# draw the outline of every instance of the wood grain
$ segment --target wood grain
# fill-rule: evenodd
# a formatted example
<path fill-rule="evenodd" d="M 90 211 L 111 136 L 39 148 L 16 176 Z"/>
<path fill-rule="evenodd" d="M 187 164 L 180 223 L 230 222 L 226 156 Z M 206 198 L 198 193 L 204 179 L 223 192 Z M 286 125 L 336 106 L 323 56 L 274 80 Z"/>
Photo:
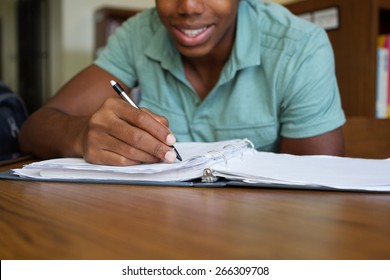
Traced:
<path fill-rule="evenodd" d="M 390 259 L 390 225 L 389 221 L 390 205 L 390 194 L 380 194 L 289 190 L 275 190 L 244 188 L 200 188 L 58 183 L 0 180 L 0 259 L 7 259 Z"/>

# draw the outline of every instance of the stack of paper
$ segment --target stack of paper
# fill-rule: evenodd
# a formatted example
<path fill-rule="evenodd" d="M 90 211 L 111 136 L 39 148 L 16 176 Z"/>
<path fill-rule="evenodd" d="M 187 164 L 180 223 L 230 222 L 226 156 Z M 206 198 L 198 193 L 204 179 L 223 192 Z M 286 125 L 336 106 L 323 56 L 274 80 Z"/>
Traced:
<path fill-rule="evenodd" d="M 110 182 L 119 181 L 131 184 L 138 184 L 142 182 L 182 182 L 201 178 L 205 169 L 210 169 L 216 178 L 224 178 L 237 185 L 277 187 L 282 185 L 317 189 L 328 188 L 347 190 L 390 191 L 390 160 L 363 159 L 326 156 L 299 156 L 262 152 L 258 152 L 251 147 L 246 139 L 209 143 L 178 143 L 174 145 L 180 151 L 183 161 L 171 164 L 165 163 L 145 164 L 123 167 L 98 165 L 90 164 L 79 158 L 66 158 L 43 161 L 30 164 L 20 169 L 13 169 L 15 175 L 25 178 L 44 180 L 60 179 L 65 180 L 74 180 L 79 179 L 95 181 L 100 180 L 105 180 Z"/>

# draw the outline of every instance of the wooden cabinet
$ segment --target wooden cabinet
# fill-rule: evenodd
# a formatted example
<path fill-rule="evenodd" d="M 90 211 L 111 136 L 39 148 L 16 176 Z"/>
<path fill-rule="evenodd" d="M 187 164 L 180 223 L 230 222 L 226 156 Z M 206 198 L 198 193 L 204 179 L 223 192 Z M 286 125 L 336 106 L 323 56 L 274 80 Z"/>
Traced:
<path fill-rule="evenodd" d="M 347 116 L 354 116 L 375 117 L 376 85 L 376 74 L 377 38 L 379 34 L 390 33 L 390 0 L 307 0 L 284 5 L 295 14 L 299 15 L 309 13 L 314 13 L 321 10 L 334 7 L 338 9 L 338 27 L 327 31 L 334 49 L 336 65 L 336 74 L 338 79 L 343 106 Z"/>
<path fill-rule="evenodd" d="M 336 66 L 336 71 L 343 107 L 347 117 L 347 122 L 343 129 L 345 141 L 346 156 L 368 158 L 390 158 L 390 119 L 379 120 L 375 118 L 376 103 L 377 51 L 377 35 L 390 33 L 390 0 L 307 0 L 284 5 L 295 14 L 303 16 L 313 21 L 313 15 L 324 10 L 337 9 L 337 26 L 327 31 L 334 50 Z"/>
<path fill-rule="evenodd" d="M 343 130 L 345 141 L 345 154 L 350 157 L 369 158 L 378 158 L 376 159 L 390 158 L 390 121 L 386 119 L 387 120 L 376 119 L 364 117 L 349 117 L 346 124 L 343 128 Z"/>
<path fill-rule="evenodd" d="M 115 31 L 115 29 L 119 26 L 126 20 L 130 17 L 135 15 L 140 10 L 132 9 L 121 8 L 107 7 L 103 7 L 95 11 L 94 15 L 95 33 L 94 54 L 96 56 L 100 49 L 106 45 L 108 37 Z"/>

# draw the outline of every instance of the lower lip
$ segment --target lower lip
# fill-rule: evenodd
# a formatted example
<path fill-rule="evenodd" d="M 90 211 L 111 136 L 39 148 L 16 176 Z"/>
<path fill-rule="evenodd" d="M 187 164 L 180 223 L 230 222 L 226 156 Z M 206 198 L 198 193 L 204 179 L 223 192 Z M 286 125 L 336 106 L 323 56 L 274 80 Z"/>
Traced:
<path fill-rule="evenodd" d="M 181 44 L 190 47 L 192 47 L 203 44 L 206 40 L 207 41 L 210 36 L 212 31 L 214 28 L 213 24 L 212 26 L 208 26 L 205 30 L 198 34 L 194 37 L 189 37 L 180 30 L 176 28 L 173 28 L 174 35 Z"/>

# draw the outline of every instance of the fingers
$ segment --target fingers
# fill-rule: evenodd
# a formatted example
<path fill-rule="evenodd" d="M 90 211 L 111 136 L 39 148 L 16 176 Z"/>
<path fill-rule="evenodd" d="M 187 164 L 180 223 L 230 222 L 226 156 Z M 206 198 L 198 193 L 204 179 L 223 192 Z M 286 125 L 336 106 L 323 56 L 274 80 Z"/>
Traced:
<path fill-rule="evenodd" d="M 100 164 L 119 165 L 129 165 L 141 163 L 148 163 L 161 161 L 172 162 L 176 160 L 176 153 L 169 146 L 175 143 L 176 139 L 167 127 L 167 120 L 148 111 L 135 108 L 123 101 L 117 98 L 110 98 L 104 104 L 101 109 L 90 118 L 87 131 L 84 137 L 84 157 L 87 161 Z"/>
<path fill-rule="evenodd" d="M 85 148 L 85 152 L 84 157 L 86 161 L 98 164 L 111 165 L 124 166 L 138 164 L 146 162 L 151 163 L 156 162 L 160 162 L 160 159 L 142 151 L 132 147 L 128 145 L 128 144 L 113 137 L 109 136 L 103 141 L 98 141 L 98 139 L 90 139 L 99 135 L 97 134 L 90 133 L 89 138 L 89 145 Z"/>
<path fill-rule="evenodd" d="M 162 116 L 155 114 L 146 108 L 141 108 L 141 110 L 149 114 L 156 120 L 162 124 L 167 127 L 169 127 L 169 123 L 167 119 L 163 116 Z"/>
<path fill-rule="evenodd" d="M 140 110 L 129 106 L 126 102 L 121 102 L 120 106 L 118 106 L 115 112 L 117 118 L 121 120 L 121 122 L 116 122 L 116 126 L 111 127 L 113 135 L 118 135 L 121 140 L 130 144 L 147 152 L 152 152 L 152 154 L 162 159 L 165 159 L 165 152 L 171 151 L 165 146 L 170 146 L 176 143 L 176 139 L 167 126 L 169 122 L 164 118 L 144 109 Z M 131 129 L 127 128 L 130 124 Z"/>

